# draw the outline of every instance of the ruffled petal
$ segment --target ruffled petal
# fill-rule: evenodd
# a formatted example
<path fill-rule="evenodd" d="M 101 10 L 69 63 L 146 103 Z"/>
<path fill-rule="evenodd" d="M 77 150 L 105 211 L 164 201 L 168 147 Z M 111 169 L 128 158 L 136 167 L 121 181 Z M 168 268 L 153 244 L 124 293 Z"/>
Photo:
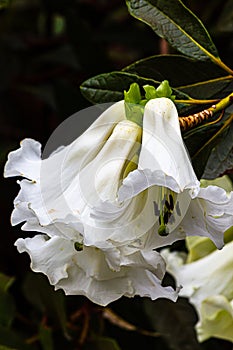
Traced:
<path fill-rule="evenodd" d="M 229 228 L 233 225 L 233 198 L 232 193 L 228 196 L 224 190 L 218 187 L 212 186 L 208 186 L 210 187 L 200 189 L 198 196 L 191 201 L 187 212 L 179 226 L 178 229 L 186 234 L 184 235 L 197 236 L 195 235 L 209 237 L 215 244 L 217 248 L 221 249 L 224 244 L 224 237 L 223 233 Z"/>
<path fill-rule="evenodd" d="M 19 252 L 27 252 L 31 258 L 31 269 L 36 272 L 41 272 L 47 275 L 51 284 L 55 285 L 55 289 L 61 288 L 69 295 L 84 295 L 94 302 L 104 306 L 124 295 L 130 297 L 137 295 L 150 297 L 153 299 L 160 297 L 166 297 L 175 300 L 177 297 L 177 292 L 170 287 L 161 287 L 160 273 L 163 277 L 165 271 L 162 260 L 158 253 L 154 253 L 155 265 L 159 265 L 159 270 L 162 269 L 159 273 L 159 278 L 156 274 L 156 270 L 147 262 L 151 260 L 151 252 L 148 258 L 146 252 L 141 258 L 143 265 L 138 259 L 138 255 L 134 254 L 126 259 L 121 259 L 119 268 L 116 272 L 110 268 L 105 258 L 105 253 L 102 251 L 93 247 L 85 247 L 80 251 L 76 251 L 74 247 L 74 242 L 58 237 L 53 237 L 49 239 L 44 235 L 38 235 L 33 238 L 18 239 L 15 244 Z"/>
<path fill-rule="evenodd" d="M 35 181 L 39 178 L 40 174 L 41 156 L 41 144 L 33 139 L 25 139 L 21 142 L 21 146 L 18 150 L 10 152 L 8 156 L 8 160 L 5 166 L 4 171 L 4 177 L 19 176 L 25 177 L 31 180 Z"/>
<path fill-rule="evenodd" d="M 60 279 L 69 277 L 68 276 L 67 270 L 70 264 L 72 264 L 72 260 L 77 252 L 72 241 L 65 240 L 58 237 L 53 237 L 49 239 L 46 235 L 37 235 L 32 238 L 28 238 L 24 239 L 20 238 L 14 243 L 20 253 L 26 252 L 30 255 L 31 261 L 31 269 L 36 272 L 41 272 L 47 275 L 49 280 L 52 285 L 56 284 Z"/>

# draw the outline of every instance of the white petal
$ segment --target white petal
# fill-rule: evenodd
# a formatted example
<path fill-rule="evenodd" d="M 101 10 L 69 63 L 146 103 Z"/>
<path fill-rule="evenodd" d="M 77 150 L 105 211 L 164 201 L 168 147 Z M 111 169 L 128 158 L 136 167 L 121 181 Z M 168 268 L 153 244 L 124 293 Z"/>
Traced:
<path fill-rule="evenodd" d="M 199 310 L 202 301 L 208 297 L 214 295 L 223 295 L 229 299 L 233 298 L 232 297 L 233 275 L 232 271 L 233 261 L 233 256 L 232 252 L 233 246 L 233 241 L 224 246 L 222 250 L 217 250 L 203 258 L 189 264 L 181 266 L 181 262 L 179 259 L 176 265 L 175 261 L 177 256 L 170 252 L 171 256 L 163 255 L 168 264 L 167 267 L 169 272 L 176 278 L 178 284 L 183 286 L 180 293 L 181 296 L 189 297 L 191 302 Z"/>
<path fill-rule="evenodd" d="M 175 192 L 179 193 L 180 189 L 176 181 L 173 177 L 166 175 L 162 170 L 155 170 L 153 173 L 149 168 L 144 170 L 137 170 L 130 172 L 128 176 L 123 180 L 123 183 L 118 192 L 119 201 L 124 201 L 131 198 L 135 196 L 146 189 L 155 185 L 165 187 L 170 189 Z"/>
<path fill-rule="evenodd" d="M 4 177 L 18 176 L 22 176 L 35 181 L 39 178 L 40 173 L 41 155 L 41 144 L 33 139 L 25 139 L 21 142 L 21 146 L 18 150 L 10 152 L 8 156 L 8 160 L 5 166 L 4 173 Z"/>
<path fill-rule="evenodd" d="M 31 261 L 31 269 L 36 272 L 41 272 L 47 275 L 51 284 L 56 284 L 60 279 L 68 277 L 68 273 L 67 272 L 68 266 L 72 263 L 72 259 L 75 255 L 77 253 L 74 248 L 74 244 L 70 241 L 62 239 L 58 237 L 53 237 L 49 239 L 44 235 L 36 235 L 35 237 L 23 239 L 21 238 L 16 241 L 15 244 L 17 248 L 20 253 L 26 252 L 30 255 Z"/>
<path fill-rule="evenodd" d="M 233 342 L 233 304 L 228 301 L 224 296 L 220 295 L 216 295 L 208 298 L 203 301 L 201 306 L 200 313 L 200 319 L 195 328 L 196 328 L 198 339 L 200 343 L 211 337 L 223 339 Z"/>
<path fill-rule="evenodd" d="M 105 258 L 105 254 L 98 249 L 91 247 L 86 247 L 81 251 L 75 251 L 73 242 L 71 241 L 56 237 L 48 239 L 42 235 L 38 235 L 33 238 L 18 239 L 15 244 L 20 252 L 28 252 L 31 258 L 31 269 L 36 272 L 41 272 L 47 275 L 51 284 L 55 285 L 56 289 L 63 288 L 66 294 L 77 295 L 84 295 L 94 302 L 101 305 L 106 305 L 124 295 L 132 298 L 134 295 L 147 296 L 153 299 L 160 297 L 166 297 L 175 300 L 178 294 L 171 287 L 161 287 L 161 280 L 156 274 L 156 270 L 144 260 L 143 267 L 138 260 L 138 256 L 134 255 L 126 259 L 129 263 L 125 264 L 123 259 L 119 270 L 115 271 L 110 269 Z M 155 264 L 162 260 L 158 253 L 155 253 Z M 164 267 L 161 262 L 159 265 L 162 270 L 162 277 L 164 274 Z M 151 256 L 147 259 L 151 260 Z"/>
<path fill-rule="evenodd" d="M 191 201 L 187 212 L 185 216 L 180 224 L 178 228 L 181 232 L 183 231 L 187 235 L 202 236 L 209 237 L 215 244 L 220 250 L 223 246 L 224 232 L 233 225 L 233 198 L 232 193 L 229 197 L 223 189 L 213 186 L 208 186 L 210 187 L 200 189 L 198 196 Z"/>
<path fill-rule="evenodd" d="M 185 189 L 191 189 L 194 191 L 199 187 L 199 183 L 194 172 L 182 139 L 179 124 L 178 114 L 175 105 L 170 99 L 164 98 L 152 99 L 146 104 L 143 121 L 143 130 L 142 147 L 139 159 L 139 169 L 149 169 L 153 172 L 159 170 L 163 172 L 165 176 L 174 178 L 179 188 L 179 192 Z"/>

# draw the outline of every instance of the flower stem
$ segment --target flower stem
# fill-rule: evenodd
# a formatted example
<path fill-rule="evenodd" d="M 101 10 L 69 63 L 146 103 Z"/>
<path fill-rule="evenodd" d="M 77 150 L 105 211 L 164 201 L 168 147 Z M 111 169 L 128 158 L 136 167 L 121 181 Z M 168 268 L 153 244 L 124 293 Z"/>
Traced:
<path fill-rule="evenodd" d="M 213 115 L 226 109 L 229 105 L 233 103 L 233 92 L 227 96 L 219 101 L 218 102 L 217 104 L 214 104 L 210 107 L 202 111 L 189 116 L 179 117 L 180 126 L 182 131 L 186 131 L 196 126 L 212 117 Z"/>

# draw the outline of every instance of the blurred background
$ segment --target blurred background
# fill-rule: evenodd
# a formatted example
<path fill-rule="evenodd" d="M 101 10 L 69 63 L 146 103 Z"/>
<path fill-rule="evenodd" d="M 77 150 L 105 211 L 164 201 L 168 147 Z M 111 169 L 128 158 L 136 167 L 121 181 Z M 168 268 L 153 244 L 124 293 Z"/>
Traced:
<path fill-rule="evenodd" d="M 84 80 L 98 74 L 121 69 L 136 60 L 155 54 L 172 52 L 170 48 L 154 34 L 151 29 L 128 14 L 125 2 L 120 0 L 0 0 L 0 160 L 2 170 L 9 151 L 18 148 L 20 140 L 26 137 L 34 138 L 44 145 L 55 128 L 66 118 L 89 105 L 80 92 L 79 87 Z M 51 313 L 55 319 L 58 311 L 53 303 L 61 305 L 64 301 L 61 293 L 55 299 L 46 279 L 29 274 L 29 258 L 25 254 L 21 255 L 17 253 L 14 243 L 17 238 L 26 235 L 17 227 L 10 227 L 10 215 L 13 208 L 13 201 L 19 189 L 14 179 L 1 179 L 0 189 L 1 197 L 0 206 L 2 228 L 0 250 L 0 272 L 15 278 L 9 294 L 14 301 L 9 302 L 8 316 L 0 317 L 3 326 L 0 330 L 0 344 L 13 345 L 5 340 L 15 336 L 15 329 L 23 334 L 23 339 L 29 339 L 27 346 L 37 349 L 53 349 L 54 345 L 38 340 L 38 327 L 42 327 L 40 337 L 50 339 L 45 330 L 50 327 L 56 330 L 65 325 L 57 325 L 57 320 L 47 321 L 48 309 L 55 308 Z M 223 61 L 232 67 L 233 45 L 233 16 L 232 1 L 215 0 L 207 1 L 194 0 L 184 2 L 204 23 L 210 33 Z M 129 334 L 125 331 L 117 331 L 109 326 L 107 333 L 119 338 L 123 349 L 129 349 L 133 342 L 144 345 L 143 336 Z M 136 299 L 127 302 L 129 318 L 134 321 L 138 311 L 138 322 L 146 327 L 145 320 L 140 319 L 140 302 Z M 59 318 L 65 317 L 85 301 L 83 298 L 73 299 L 69 297 L 66 306 L 66 316 L 64 316 L 64 310 L 60 311 Z M 57 339 L 62 338 L 66 345 L 56 345 L 54 349 L 78 349 L 79 345 L 69 345 L 69 337 L 64 335 Z M 228 342 L 215 341 L 208 344 L 210 349 L 230 349 Z M 125 309 L 124 300 L 116 304 L 117 311 Z M 162 340 L 156 344 L 156 349 L 166 349 Z M 35 285 L 40 290 L 39 295 L 33 296 Z M 17 337 L 19 344 L 17 348 L 24 348 Z M 190 349 L 184 345 L 183 349 Z M 147 337 L 148 347 L 150 343 Z"/>

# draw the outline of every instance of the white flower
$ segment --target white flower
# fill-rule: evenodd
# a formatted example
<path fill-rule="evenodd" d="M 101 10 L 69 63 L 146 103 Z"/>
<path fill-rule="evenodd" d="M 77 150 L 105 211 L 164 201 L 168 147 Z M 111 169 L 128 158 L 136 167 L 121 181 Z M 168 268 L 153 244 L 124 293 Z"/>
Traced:
<path fill-rule="evenodd" d="M 95 302 L 104 305 L 122 296 L 145 295 L 154 299 L 159 296 L 166 296 L 174 300 L 176 296 L 173 290 L 161 287 L 161 281 L 165 272 L 165 267 L 161 258 L 153 249 L 171 243 L 188 235 L 198 234 L 211 237 L 218 247 L 222 246 L 224 229 L 232 219 L 230 208 L 232 201 L 225 192 L 221 192 L 215 187 L 200 190 L 199 185 L 183 143 L 180 131 L 177 111 L 174 104 L 167 98 L 159 98 L 146 103 L 142 128 L 133 122 L 126 120 L 123 101 L 116 103 L 101 115 L 88 130 L 68 146 L 59 149 L 46 159 L 41 160 L 39 143 L 28 138 L 22 141 L 20 149 L 10 153 L 5 169 L 5 176 L 22 176 L 26 178 L 20 182 L 21 189 L 14 202 L 15 208 L 12 215 L 12 225 L 25 221 L 22 230 L 45 233 L 30 239 L 18 239 L 15 244 L 20 252 L 27 251 L 31 257 L 33 270 L 44 272 L 55 287 L 64 289 L 67 294 L 83 294 Z"/>
<path fill-rule="evenodd" d="M 194 306 L 197 312 L 199 320 L 196 326 L 198 340 L 201 342 L 211 337 L 215 337 L 225 339 L 233 342 L 233 253 L 233 241 L 226 244 L 222 250 L 216 250 L 212 251 L 213 247 L 206 239 L 193 238 L 192 246 L 195 250 L 210 251 L 207 255 L 193 262 L 184 264 L 181 254 L 176 252 L 170 253 L 166 248 L 161 252 L 167 263 L 167 269 L 175 278 L 178 284 L 182 286 L 179 296 L 187 297 Z M 190 256 L 197 256 L 196 252 L 192 252 Z"/>

